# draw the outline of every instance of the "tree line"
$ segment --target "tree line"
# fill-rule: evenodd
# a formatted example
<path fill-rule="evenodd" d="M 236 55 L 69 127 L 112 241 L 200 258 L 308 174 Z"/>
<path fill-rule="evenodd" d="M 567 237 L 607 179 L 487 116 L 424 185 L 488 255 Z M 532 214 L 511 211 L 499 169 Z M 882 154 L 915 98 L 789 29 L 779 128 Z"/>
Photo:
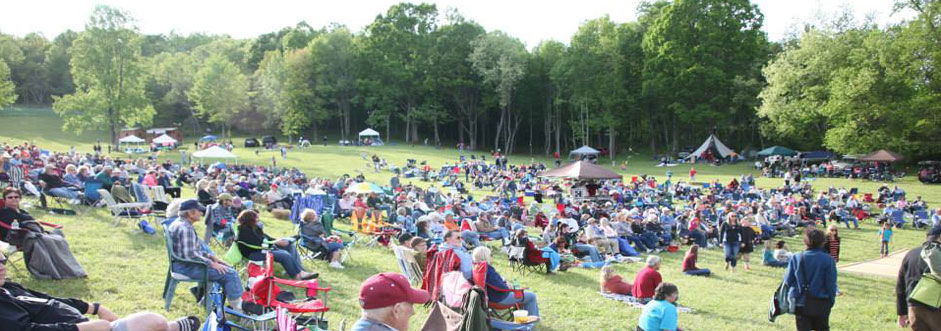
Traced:
<path fill-rule="evenodd" d="M 807 25 L 805 31 L 781 42 L 769 42 L 762 29 L 763 13 L 748 0 L 679 0 L 643 2 L 637 9 L 637 21 L 618 23 L 605 16 L 584 22 L 567 43 L 548 39 L 529 49 L 519 40 L 501 31 L 491 31 L 453 10 L 442 13 L 432 4 L 396 3 L 359 32 L 338 24 L 315 28 L 304 22 L 250 39 L 236 39 L 223 35 L 140 34 L 130 14 L 116 7 L 98 6 L 81 32 L 65 31 L 51 41 L 36 33 L 20 37 L 0 34 L 0 108 L 12 102 L 50 104 L 64 120 L 64 129 L 78 132 L 92 128 L 107 128 L 114 139 L 122 126 L 181 125 L 201 135 L 208 127 L 230 137 L 233 130 L 248 133 L 263 131 L 316 139 L 328 134 L 335 139 L 355 140 L 357 131 L 372 125 L 386 138 L 409 144 L 464 144 L 471 148 L 547 155 L 584 145 L 607 148 L 613 154 L 639 149 L 666 154 L 697 145 L 712 131 L 740 151 L 780 143 L 803 149 L 829 149 L 844 153 L 861 153 L 876 148 L 889 148 L 919 156 L 931 155 L 938 143 L 937 73 L 939 4 L 932 0 L 899 0 L 897 7 L 917 10 L 918 18 L 885 28 L 868 23 L 825 26 Z"/>

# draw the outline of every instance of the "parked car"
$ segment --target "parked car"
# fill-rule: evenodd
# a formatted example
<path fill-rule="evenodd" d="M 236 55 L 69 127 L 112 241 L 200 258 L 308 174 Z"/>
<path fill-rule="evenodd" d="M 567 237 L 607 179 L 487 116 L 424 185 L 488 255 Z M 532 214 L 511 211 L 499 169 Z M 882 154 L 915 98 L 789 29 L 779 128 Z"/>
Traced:
<path fill-rule="evenodd" d="M 264 136 L 262 139 L 262 143 L 266 146 L 273 146 L 277 144 L 277 140 L 275 137 L 271 136 Z"/>
<path fill-rule="evenodd" d="M 247 138 L 244 143 L 244 147 L 249 148 L 255 147 L 259 147 L 260 145 L 259 141 L 255 138 Z"/>

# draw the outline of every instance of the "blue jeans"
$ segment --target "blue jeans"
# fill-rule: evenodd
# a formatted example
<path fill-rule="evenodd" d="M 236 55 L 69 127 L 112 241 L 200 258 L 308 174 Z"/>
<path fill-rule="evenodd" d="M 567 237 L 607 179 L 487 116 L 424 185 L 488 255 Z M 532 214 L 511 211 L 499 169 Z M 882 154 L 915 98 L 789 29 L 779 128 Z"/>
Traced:
<path fill-rule="evenodd" d="M 645 250 L 652 249 L 652 247 L 647 247 L 645 243 L 638 235 L 632 234 L 633 235 L 626 236 L 625 239 L 626 240 L 631 243 L 635 246 L 637 250 Z"/>
<path fill-rule="evenodd" d="M 740 249 L 740 242 L 724 242 L 725 262 L 730 263 L 731 267 L 735 267 L 737 263 L 737 256 Z"/>
<path fill-rule="evenodd" d="M 289 276 L 294 277 L 302 271 L 303 269 L 298 252 L 295 245 L 289 245 L 286 247 L 277 246 L 275 249 L 271 250 L 274 260 L 282 265 Z M 262 251 L 252 253 L 248 257 L 248 259 L 254 261 L 265 261 L 265 253 Z"/>
<path fill-rule="evenodd" d="M 600 262 L 604 261 L 598 252 L 597 248 L 593 246 L 584 244 L 574 244 L 574 248 L 580 252 L 587 252 L 591 258 L 592 262 Z"/>
<path fill-rule="evenodd" d="M 697 276 L 708 276 L 712 273 L 709 269 L 703 268 L 704 269 L 699 269 L 686 271 L 684 272 L 686 275 Z"/>
<path fill-rule="evenodd" d="M 546 247 L 542 249 L 542 257 L 550 259 L 550 270 L 555 271 L 559 266 L 561 258 L 560 254 L 559 254 L 550 248 Z"/>
<path fill-rule="evenodd" d="M 850 221 L 851 219 L 854 224 L 854 227 L 858 228 L 858 222 L 857 218 L 853 217 L 854 218 L 844 218 L 844 222 L 846 226 L 847 229 L 850 229 Z"/>
<path fill-rule="evenodd" d="M 537 298 L 535 293 L 529 291 L 525 291 L 523 297 L 518 299 L 516 297 L 514 293 L 509 293 L 504 300 L 500 301 L 499 304 L 506 305 L 511 305 L 521 303 L 522 309 L 527 311 L 530 316 L 539 316 L 539 311 L 537 302 Z"/>
<path fill-rule="evenodd" d="M 48 193 L 53 196 L 71 199 L 78 199 L 78 192 L 69 189 L 64 187 L 59 187 L 57 188 L 48 189 Z"/>
<path fill-rule="evenodd" d="M 504 228 L 499 228 L 498 230 L 489 232 L 481 232 L 480 234 L 484 235 L 494 240 L 499 240 L 505 238 L 509 238 L 509 232 Z"/>
<path fill-rule="evenodd" d="M 243 292 L 242 284 L 236 271 L 229 267 L 224 274 L 210 267 L 208 271 L 209 282 L 210 281 L 220 284 L 223 288 L 223 292 L 226 296 L 228 300 L 236 300 L 240 299 Z M 172 265 L 173 272 L 179 273 L 193 279 L 200 279 L 202 276 L 202 267 L 197 265 L 185 263 L 177 262 Z"/>
<path fill-rule="evenodd" d="M 765 261 L 765 265 L 773 267 L 785 267 L 787 266 L 787 262 L 774 260 L 772 261 Z"/>
<path fill-rule="evenodd" d="M 702 248 L 707 248 L 706 235 L 703 231 L 699 230 L 692 230 L 694 231 L 690 231 L 689 235 L 694 241 L 694 242 Z"/>
<path fill-rule="evenodd" d="M 464 239 L 465 242 L 470 245 L 475 247 L 480 245 L 480 236 L 477 232 L 469 231 L 463 231 L 461 234 Z"/>
<path fill-rule="evenodd" d="M 623 255 L 628 256 L 637 256 L 639 255 L 637 251 L 630 245 L 627 239 L 618 237 L 620 238 L 616 238 L 618 243 L 620 253 Z"/>
<path fill-rule="evenodd" d="M 659 248 L 658 247 L 658 245 L 659 239 L 657 235 L 651 232 L 646 232 L 642 234 L 641 234 L 640 238 L 648 248 L 653 249 Z"/>

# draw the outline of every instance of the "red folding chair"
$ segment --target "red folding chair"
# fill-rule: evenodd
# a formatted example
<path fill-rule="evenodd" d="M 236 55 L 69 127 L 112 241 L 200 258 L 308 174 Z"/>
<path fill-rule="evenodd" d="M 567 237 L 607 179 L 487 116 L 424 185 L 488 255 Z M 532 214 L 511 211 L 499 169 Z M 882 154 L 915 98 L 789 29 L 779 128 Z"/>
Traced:
<path fill-rule="evenodd" d="M 274 277 L 274 267 L 273 254 L 267 252 L 264 267 L 253 263 L 248 265 L 248 275 L 250 280 L 255 279 L 249 291 L 243 292 L 242 301 L 256 304 L 262 307 L 267 311 L 284 308 L 290 313 L 296 315 L 294 318 L 299 324 L 306 325 L 316 324 L 319 328 L 326 329 L 327 320 L 324 316 L 329 309 L 327 302 L 327 295 L 331 288 L 319 286 L 318 280 L 288 280 Z M 305 290 L 306 299 L 286 301 L 279 300 L 278 296 L 282 291 L 279 285 L 294 287 Z M 322 293 L 322 300 L 317 296 Z"/>
<path fill-rule="evenodd" d="M 475 263 L 472 274 L 473 283 L 477 286 L 485 289 L 484 293 L 488 290 L 492 290 L 500 292 L 509 292 L 518 299 L 522 299 L 524 294 L 525 289 L 501 289 L 486 283 L 487 267 L 486 263 L 480 262 L 482 263 Z M 489 300 L 488 297 L 487 304 L 488 310 L 490 310 L 491 315 L 507 321 L 511 321 L 513 317 L 513 311 L 520 309 L 521 305 L 520 303 L 508 305 L 500 304 Z"/>

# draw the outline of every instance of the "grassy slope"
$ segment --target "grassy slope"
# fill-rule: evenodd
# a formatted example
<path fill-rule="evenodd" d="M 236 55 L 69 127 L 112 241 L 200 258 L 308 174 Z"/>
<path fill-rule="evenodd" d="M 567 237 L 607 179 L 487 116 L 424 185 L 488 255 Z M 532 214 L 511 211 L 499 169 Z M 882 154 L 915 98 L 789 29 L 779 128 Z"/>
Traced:
<path fill-rule="evenodd" d="M 35 211 L 42 218 L 64 224 L 73 251 L 90 275 L 85 279 L 52 282 L 31 279 L 19 261 L 19 270 L 11 270 L 10 277 L 31 287 L 64 296 L 74 296 L 102 302 L 122 314 L 140 310 L 162 311 L 161 291 L 167 266 L 163 237 L 142 235 L 126 222 L 114 228 L 103 210 L 80 217 L 48 215 Z M 769 297 L 780 280 L 782 270 L 757 266 L 750 272 L 729 273 L 722 271 L 722 252 L 713 250 L 703 253 L 698 264 L 720 272 L 711 278 L 686 277 L 679 272 L 681 254 L 664 254 L 664 280 L 678 284 L 681 290 L 682 304 L 696 309 L 696 313 L 680 315 L 681 324 L 692 330 L 784 330 L 793 329 L 793 317 L 786 316 L 773 323 L 767 322 L 766 316 Z M 539 327 L 546 330 L 632 329 L 640 312 L 620 303 L 607 300 L 598 295 L 597 270 L 578 269 L 557 275 L 536 274 L 524 277 L 512 273 L 503 256 L 497 256 L 496 266 L 507 279 L 519 278 L 522 284 L 537 292 L 545 321 Z M 840 288 L 846 294 L 839 298 L 831 319 L 833 328 L 839 330 L 890 329 L 894 320 L 894 280 L 846 274 L 840 274 Z M 287 160 L 278 159 L 278 164 L 298 167 L 312 176 L 332 177 L 365 169 L 365 163 L 360 157 L 360 151 L 375 152 L 401 166 L 410 157 L 437 165 L 457 158 L 455 149 L 439 151 L 423 147 L 386 146 L 380 148 L 316 147 L 290 152 Z M 322 279 L 335 290 L 330 297 L 331 311 L 328 315 L 334 328 L 345 318 L 348 325 L 358 317 L 357 296 L 359 284 L 368 276 L 382 271 L 399 271 L 392 255 L 383 249 L 358 249 L 353 252 L 353 260 L 343 272 L 329 269 L 321 262 L 304 262 L 311 269 L 322 272 Z M 104 132 L 91 132 L 78 136 L 60 132 L 61 120 L 47 110 L 15 108 L 0 112 L 0 141 L 18 142 L 29 140 L 51 149 L 64 150 L 75 144 L 79 151 L 90 151 L 95 139 L 108 140 Z M 844 231 L 841 265 L 878 257 L 875 227 L 868 223 L 858 231 Z M 941 193 L 937 187 L 920 185 L 909 176 L 901 183 L 911 196 L 923 195 L 933 207 L 941 204 Z M 750 169 L 743 165 L 698 168 L 701 180 L 719 179 L 725 181 Z M 179 291 L 168 315 L 174 317 L 189 314 L 204 315 L 184 289 Z M 894 250 L 915 247 L 920 241 L 923 232 L 902 229 L 895 237 Z M 879 184 L 867 182 L 823 179 L 813 183 L 818 188 L 833 185 L 859 188 L 864 192 L 873 192 Z M 639 157 L 631 161 L 628 175 L 645 173 L 662 177 L 666 171 Z M 287 222 L 275 220 L 265 215 L 269 233 L 276 235 L 289 235 L 292 229 Z M 242 162 L 270 162 L 272 152 L 255 155 L 253 151 L 237 149 Z M 641 265 L 617 265 L 617 272 L 631 279 Z M 387 183 L 390 174 L 366 173 L 367 178 L 381 184 Z M 416 329 L 427 314 L 425 308 L 418 308 L 412 324 Z M 758 179 L 760 187 L 780 184 L 780 179 Z M 671 169 L 679 178 L 689 170 L 686 165 Z M 528 162 L 530 157 L 511 157 L 511 162 Z M 801 247 L 799 241 L 788 239 L 791 248 Z M 178 161 L 179 154 L 166 155 Z"/>

